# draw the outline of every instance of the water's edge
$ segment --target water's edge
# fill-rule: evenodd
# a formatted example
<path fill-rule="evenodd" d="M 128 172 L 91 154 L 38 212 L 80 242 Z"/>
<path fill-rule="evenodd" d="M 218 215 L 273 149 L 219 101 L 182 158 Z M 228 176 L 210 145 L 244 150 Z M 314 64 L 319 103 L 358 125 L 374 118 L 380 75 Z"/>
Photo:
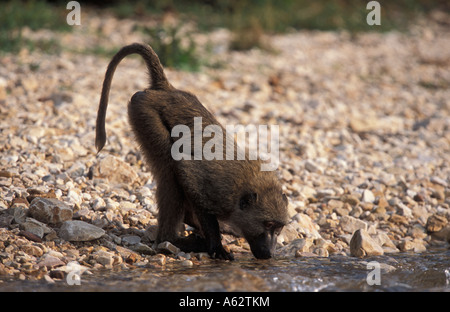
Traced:
<path fill-rule="evenodd" d="M 0 291 L 189 291 L 267 291 L 284 292 L 307 291 L 311 292 L 326 291 L 450 291 L 450 249 L 437 249 L 420 254 L 414 253 L 401 253 L 361 259 L 352 257 L 340 256 L 306 258 L 276 259 L 260 261 L 250 257 L 242 257 L 232 262 L 216 261 L 189 268 L 169 265 L 164 268 L 145 267 L 119 272 L 107 271 L 81 275 L 80 285 L 71 285 L 64 279 L 51 284 L 45 281 L 27 281 L 0 279 Z"/>

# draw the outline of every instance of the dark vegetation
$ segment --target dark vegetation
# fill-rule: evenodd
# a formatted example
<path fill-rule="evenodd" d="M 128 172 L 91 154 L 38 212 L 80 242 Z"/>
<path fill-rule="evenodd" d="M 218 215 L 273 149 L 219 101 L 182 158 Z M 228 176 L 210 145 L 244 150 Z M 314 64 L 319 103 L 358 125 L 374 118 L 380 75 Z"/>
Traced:
<path fill-rule="evenodd" d="M 198 70 L 200 64 L 196 55 L 196 45 L 187 33 L 189 44 L 181 44 L 180 27 L 187 22 L 195 24 L 196 30 L 206 32 L 218 27 L 228 28 L 233 34 L 229 47 L 233 50 L 246 50 L 254 48 L 271 49 L 264 40 L 265 34 L 283 33 L 298 30 L 345 30 L 352 33 L 364 31 L 389 31 L 394 29 L 402 31 L 419 16 L 428 14 L 435 9 L 450 10 L 450 4 L 444 0 L 416 0 L 380 1 L 382 22 L 380 26 L 370 26 L 365 22 L 368 11 L 365 7 L 369 1 L 353 0 L 328 1 L 324 0 L 200 0 L 187 1 L 177 0 L 151 0 L 129 1 L 121 0 L 97 1 L 79 1 L 82 10 L 91 10 L 95 12 L 112 14 L 119 18 L 128 18 L 136 20 L 162 19 L 165 15 L 173 15 L 181 26 L 169 26 L 159 25 L 153 28 L 136 27 L 149 37 L 149 42 L 155 49 L 164 65 L 187 70 Z M 69 12 L 66 8 L 68 1 L 9 0 L 2 3 L 0 14 L 0 51 L 16 53 L 24 48 L 31 50 L 37 49 L 50 53 L 58 53 L 64 48 L 55 39 L 33 40 L 24 38 L 23 33 L 26 28 L 33 30 L 48 29 L 55 31 L 71 31 L 72 27 L 66 23 L 66 17 Z M 101 48 L 93 48 L 85 53 L 111 54 Z"/>

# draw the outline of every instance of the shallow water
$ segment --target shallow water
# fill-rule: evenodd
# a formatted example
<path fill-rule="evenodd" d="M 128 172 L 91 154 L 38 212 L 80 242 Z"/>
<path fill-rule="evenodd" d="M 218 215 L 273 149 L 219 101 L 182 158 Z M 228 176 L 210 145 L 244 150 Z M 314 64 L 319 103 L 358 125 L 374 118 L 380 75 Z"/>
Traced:
<path fill-rule="evenodd" d="M 322 291 L 450 291 L 450 250 L 446 248 L 426 252 L 421 254 L 413 253 L 401 253 L 361 259 L 343 256 L 284 259 L 256 260 L 249 255 L 238 257 L 234 262 L 215 261 L 187 268 L 176 265 L 166 265 L 164 269 L 145 267 L 119 272 L 107 271 L 81 275 L 81 284 L 69 286 L 65 279 L 52 284 L 42 281 L 32 281 L 4 280 L 0 284 L 0 291 L 277 291 L 287 292 L 300 291 L 316 292 Z"/>

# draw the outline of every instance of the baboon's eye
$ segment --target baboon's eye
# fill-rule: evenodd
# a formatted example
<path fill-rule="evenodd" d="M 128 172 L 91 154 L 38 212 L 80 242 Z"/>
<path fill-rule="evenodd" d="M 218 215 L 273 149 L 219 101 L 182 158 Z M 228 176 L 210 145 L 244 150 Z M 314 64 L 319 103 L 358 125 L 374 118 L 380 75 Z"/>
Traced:
<path fill-rule="evenodd" d="M 264 223 L 265 229 L 268 231 L 270 231 L 277 235 L 280 233 L 283 228 L 283 224 L 280 223 L 275 221 L 267 221 L 265 222 Z"/>
<path fill-rule="evenodd" d="M 266 229 L 267 230 L 272 230 L 275 226 L 275 222 L 271 221 L 266 221 L 265 223 L 264 221 L 264 225 Z"/>

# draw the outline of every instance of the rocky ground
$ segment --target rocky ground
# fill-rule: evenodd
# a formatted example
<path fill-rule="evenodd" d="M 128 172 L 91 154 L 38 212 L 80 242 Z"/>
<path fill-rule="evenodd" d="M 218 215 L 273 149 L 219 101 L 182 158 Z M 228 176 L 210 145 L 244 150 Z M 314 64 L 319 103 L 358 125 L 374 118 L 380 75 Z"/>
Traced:
<path fill-rule="evenodd" d="M 414 24 L 408 32 L 350 34 L 345 32 L 298 32 L 268 38 L 273 51 L 229 52 L 227 46 L 231 35 L 225 30 L 193 36 L 199 47 L 210 47 L 209 52 L 200 49 L 214 66 L 204 67 L 198 74 L 167 69 L 167 75 L 174 86 L 194 93 L 224 124 L 280 125 L 280 160 L 279 173 L 288 196 L 291 221 L 279 237 L 279 255 L 287 257 L 327 256 L 337 254 L 360 257 L 405 251 L 422 252 L 437 244 L 447 244 L 450 234 L 450 59 L 449 15 L 436 11 L 430 18 Z M 169 244 L 154 245 L 157 213 L 154 195 L 156 186 L 139 153 L 127 121 L 125 105 L 133 93 L 147 86 L 147 77 L 141 61 L 136 58 L 124 60 L 114 77 L 107 116 L 108 143 L 98 156 L 94 146 L 95 121 L 103 77 L 109 58 L 73 52 L 76 48 L 98 42 L 117 47 L 143 39 L 141 34 L 132 30 L 137 21 L 92 16 L 83 20 L 83 26 L 70 33 L 56 34 L 46 31 L 23 33 L 32 37 L 53 37 L 69 48 L 57 56 L 23 50 L 16 55 L 8 54 L 0 56 L 0 279 L 45 279 L 50 283 L 65 277 L 75 263 L 90 272 L 100 269 L 131 269 L 137 266 L 160 267 L 173 263 L 188 267 L 211 261 L 206 254 L 184 254 Z M 224 242 L 237 255 L 250 252 L 245 240 L 224 235 Z"/>

